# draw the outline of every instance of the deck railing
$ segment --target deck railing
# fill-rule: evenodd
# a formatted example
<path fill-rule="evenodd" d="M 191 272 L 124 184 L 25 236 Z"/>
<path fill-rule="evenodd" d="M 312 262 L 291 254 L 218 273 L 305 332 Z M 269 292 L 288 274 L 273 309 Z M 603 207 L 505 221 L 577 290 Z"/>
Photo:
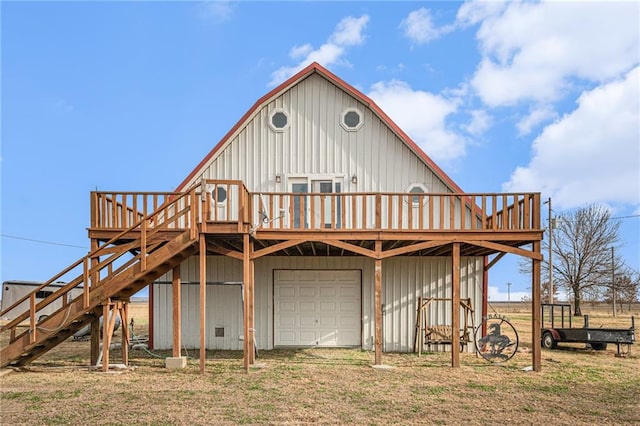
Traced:
<path fill-rule="evenodd" d="M 196 192 L 200 200 L 196 213 L 198 221 L 203 220 L 205 224 L 236 224 L 240 233 L 245 225 L 257 230 L 286 231 L 327 230 L 365 231 L 369 230 L 392 231 L 509 231 L 538 229 L 540 225 L 540 193 L 296 193 L 248 192 L 242 181 L 222 180 L 203 180 Z M 179 193 L 138 193 L 94 192 L 92 196 L 92 229 L 118 230 L 144 216 L 149 209 L 156 210 L 180 195 Z M 168 229 L 183 229 L 188 224 L 182 219 L 165 227 Z M 172 208 L 183 209 L 180 203 L 173 203 Z M 156 226 L 151 220 L 147 226 Z"/>
<path fill-rule="evenodd" d="M 524 230 L 537 229 L 535 208 L 539 208 L 539 193 L 478 194 L 466 193 L 417 194 L 395 193 L 251 193 L 252 223 L 264 230 L 374 230 L 391 231 Z"/>

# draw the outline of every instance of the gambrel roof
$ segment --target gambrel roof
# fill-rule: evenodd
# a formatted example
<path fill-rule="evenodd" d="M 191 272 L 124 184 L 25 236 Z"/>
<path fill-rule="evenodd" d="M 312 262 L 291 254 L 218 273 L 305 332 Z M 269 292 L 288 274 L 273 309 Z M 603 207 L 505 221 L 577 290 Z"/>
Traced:
<path fill-rule="evenodd" d="M 373 100 L 316 62 L 314 62 L 294 75 L 259 99 L 243 116 L 202 160 L 175 190 L 178 191 L 184 190 L 189 183 L 216 155 L 259 110 L 283 93 L 315 73 L 321 76 L 341 89 L 369 108 L 421 161 L 439 177 L 452 192 L 460 193 L 464 192 L 405 132 L 373 101 Z"/>

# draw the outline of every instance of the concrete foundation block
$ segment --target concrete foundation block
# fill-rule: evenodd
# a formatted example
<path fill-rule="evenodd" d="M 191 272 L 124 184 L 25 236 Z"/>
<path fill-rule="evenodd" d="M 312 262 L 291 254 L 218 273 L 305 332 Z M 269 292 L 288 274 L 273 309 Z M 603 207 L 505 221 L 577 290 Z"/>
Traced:
<path fill-rule="evenodd" d="M 181 369 L 186 367 L 187 365 L 187 358 L 185 357 L 167 357 L 165 360 L 165 367 L 168 369 Z"/>

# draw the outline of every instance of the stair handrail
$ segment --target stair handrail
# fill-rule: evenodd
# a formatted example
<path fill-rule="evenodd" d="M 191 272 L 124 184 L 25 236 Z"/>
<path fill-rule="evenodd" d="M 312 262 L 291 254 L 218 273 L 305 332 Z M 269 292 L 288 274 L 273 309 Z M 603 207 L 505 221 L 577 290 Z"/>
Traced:
<path fill-rule="evenodd" d="M 143 224 L 162 211 L 174 205 L 180 200 L 189 195 L 194 199 L 189 205 L 189 209 L 182 210 L 178 213 L 184 214 L 193 208 L 197 208 L 198 204 L 195 200 L 195 189 L 200 185 L 199 181 L 186 191 L 179 194 L 179 196 L 164 203 L 155 210 L 149 213 L 133 225 L 115 236 L 96 249 L 90 252 L 33 290 L 22 297 L 0 313 L 1 317 L 22 303 L 29 299 L 33 305 L 34 298 L 31 296 L 52 284 L 57 280 L 83 263 L 83 273 L 59 289 L 36 305 L 34 310 L 37 312 L 68 293 L 72 289 L 76 287 L 82 282 L 91 274 L 98 272 L 106 266 L 119 258 L 130 250 L 125 246 L 122 251 L 113 253 L 110 258 L 110 262 L 100 262 L 100 264 L 86 270 L 87 261 L 95 257 L 99 257 L 99 253 L 107 247 L 120 239 L 125 235 L 140 227 L 143 234 L 146 228 Z M 22 313 L 13 320 L 0 328 L 1 332 L 11 329 L 29 317 L 33 307 L 29 307 L 32 308 Z M 165 227 L 163 226 L 155 226 L 153 230 L 147 233 L 145 237 L 149 237 Z M 122 267 L 108 275 L 112 276 L 120 272 Z M 196 223 L 191 223 L 191 229 L 195 228 Z M 99 266 L 100 267 L 98 271 L 91 270 Z M 139 239 L 133 241 L 142 241 L 142 235 Z M 92 284 L 91 288 L 98 287 Z M 125 265 L 130 266 L 129 261 Z M 67 305 L 64 300 L 63 306 Z M 140 256 L 139 253 L 134 259 Z M 86 289 L 85 293 L 91 290 Z M 193 214 L 189 217 L 193 218 Z M 103 281 L 106 277 L 99 281 Z"/>

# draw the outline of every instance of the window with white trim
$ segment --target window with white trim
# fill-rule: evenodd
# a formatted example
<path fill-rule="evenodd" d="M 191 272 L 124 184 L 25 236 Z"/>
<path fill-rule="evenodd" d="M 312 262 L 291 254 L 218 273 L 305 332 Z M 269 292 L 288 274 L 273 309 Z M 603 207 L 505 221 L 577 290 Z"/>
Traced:
<path fill-rule="evenodd" d="M 288 114 L 285 110 L 281 109 L 276 109 L 270 114 L 269 121 L 269 125 L 273 130 L 277 132 L 281 132 L 285 130 L 289 127 L 289 118 Z"/>
<path fill-rule="evenodd" d="M 348 131 L 357 131 L 362 127 L 363 123 L 363 114 L 359 109 L 355 108 L 346 108 L 342 113 L 340 119 L 340 123 L 343 128 Z"/>

